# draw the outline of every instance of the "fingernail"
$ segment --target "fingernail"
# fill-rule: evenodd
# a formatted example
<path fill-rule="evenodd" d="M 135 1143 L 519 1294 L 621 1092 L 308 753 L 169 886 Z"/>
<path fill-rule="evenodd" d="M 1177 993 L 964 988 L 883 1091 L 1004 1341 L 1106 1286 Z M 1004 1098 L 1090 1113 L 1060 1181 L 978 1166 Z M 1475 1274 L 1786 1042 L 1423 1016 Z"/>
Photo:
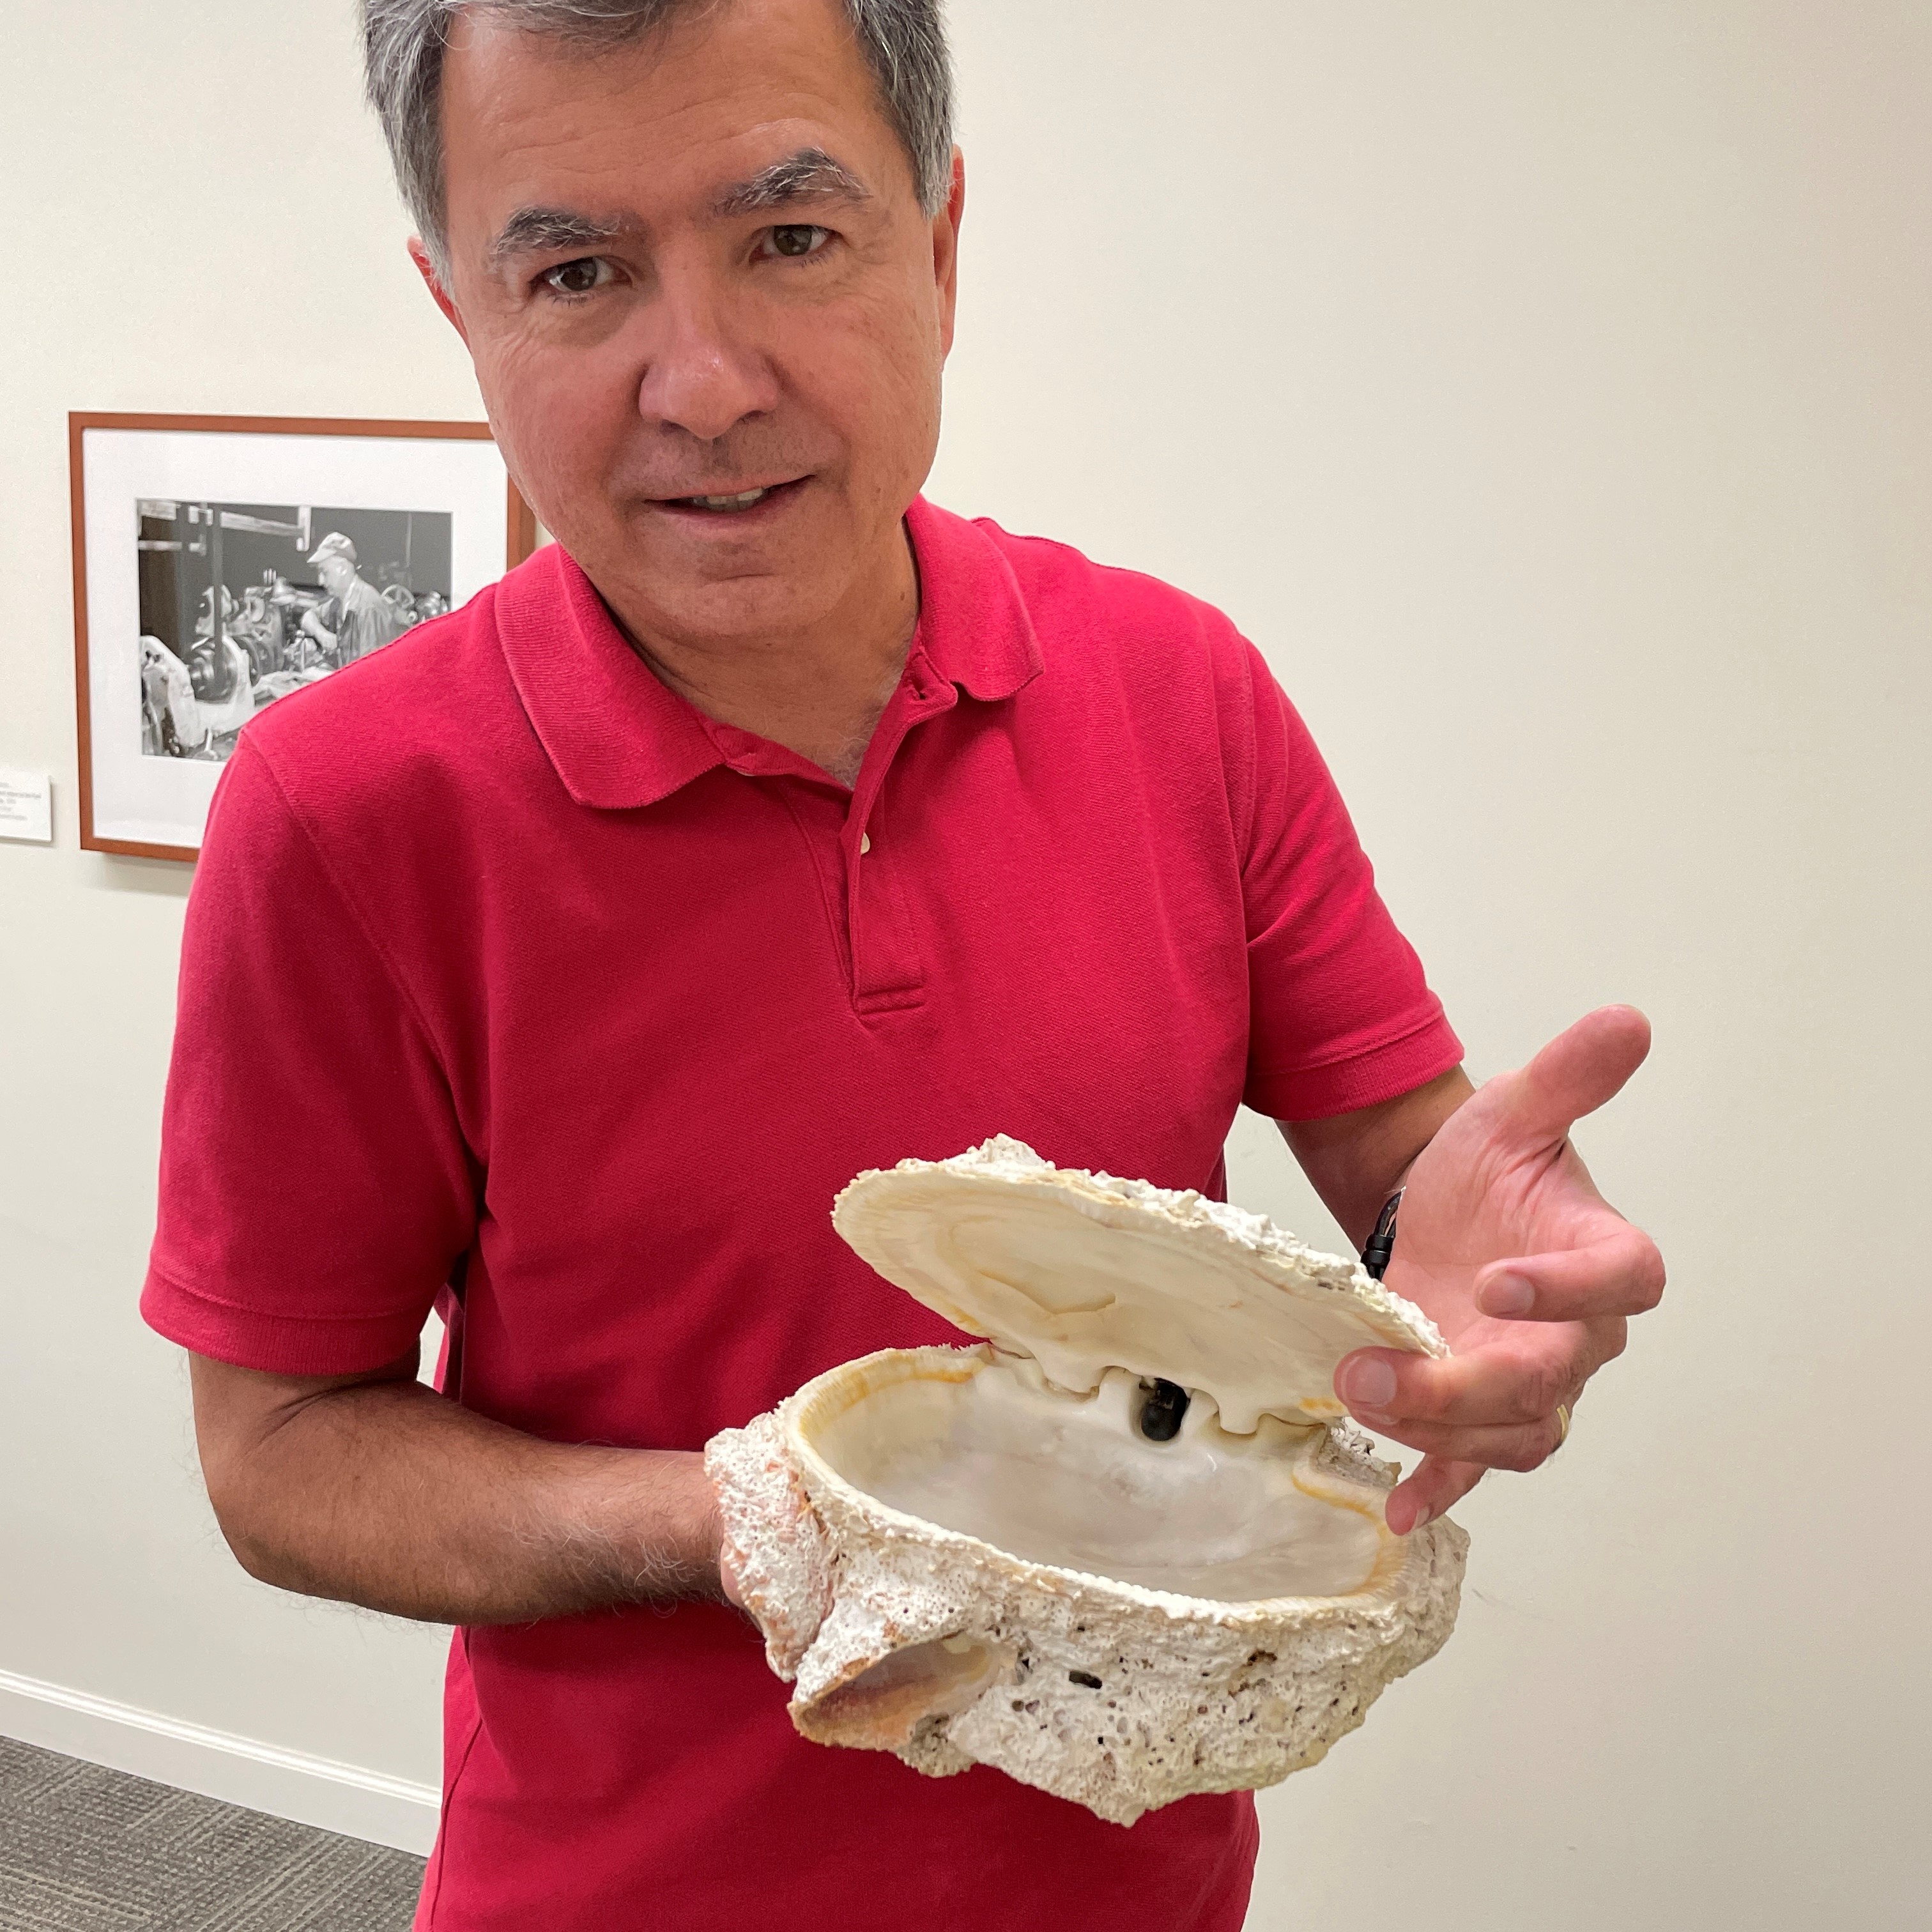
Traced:
<path fill-rule="evenodd" d="M 1343 1374 L 1342 1395 L 1352 1406 L 1385 1411 L 1396 1393 L 1396 1378 L 1393 1368 L 1382 1360 L 1370 1360 L 1352 1364 Z"/>
<path fill-rule="evenodd" d="M 1497 1318 L 1516 1318 L 1527 1314 L 1534 1305 L 1535 1292 L 1531 1283 L 1522 1276 L 1505 1274 L 1492 1278 L 1478 1294 L 1478 1306 L 1483 1312 Z"/>

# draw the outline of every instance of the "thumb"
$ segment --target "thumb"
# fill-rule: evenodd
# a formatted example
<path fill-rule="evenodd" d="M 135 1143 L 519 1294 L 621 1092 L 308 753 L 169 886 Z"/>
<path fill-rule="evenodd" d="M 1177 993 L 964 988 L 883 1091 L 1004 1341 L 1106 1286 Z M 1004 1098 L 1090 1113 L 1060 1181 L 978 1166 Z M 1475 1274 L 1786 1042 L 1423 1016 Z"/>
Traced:
<path fill-rule="evenodd" d="M 1514 1132 L 1535 1139 L 1561 1140 L 1575 1120 L 1598 1109 L 1618 1093 L 1648 1054 L 1652 1034 L 1646 1016 L 1631 1006 L 1612 1005 L 1587 1015 L 1541 1049 L 1526 1066 L 1490 1083 L 1496 1091 L 1490 1104 Z"/>

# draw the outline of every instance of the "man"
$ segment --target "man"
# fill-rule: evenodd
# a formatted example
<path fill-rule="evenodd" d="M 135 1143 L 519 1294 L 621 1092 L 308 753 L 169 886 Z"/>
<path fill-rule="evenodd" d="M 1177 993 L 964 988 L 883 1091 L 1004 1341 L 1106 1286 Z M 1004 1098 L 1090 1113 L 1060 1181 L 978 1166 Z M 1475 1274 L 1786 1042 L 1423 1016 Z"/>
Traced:
<path fill-rule="evenodd" d="M 338 667 L 351 663 L 389 644 L 410 627 L 392 603 L 358 574 L 356 550 L 351 539 L 339 532 L 326 536 L 308 560 L 317 569 L 328 602 L 304 614 L 301 628 L 332 656 Z"/>
<path fill-rule="evenodd" d="M 1249 1798 L 1196 1797 L 1121 1831 L 990 1771 L 928 1783 L 884 1754 L 817 1749 L 792 1734 L 755 1632 L 721 1600 L 728 1563 L 698 1450 L 830 1365 L 877 1348 L 957 1338 L 840 1246 L 827 1208 L 855 1172 L 1012 1132 L 1054 1160 L 1211 1190 L 1238 1103 L 1268 1110 L 1355 1239 L 1408 1174 L 1390 1281 L 1444 1326 L 1454 1360 L 1359 1353 L 1337 1376 L 1354 1412 L 1426 1454 L 1387 1506 L 1399 1532 L 1446 1508 L 1490 1467 L 1531 1468 L 1558 1444 L 1580 1390 L 1662 1287 L 1655 1249 L 1601 1202 L 1565 1136 L 1642 1059 L 1642 1018 L 1607 1010 L 1474 1096 L 1441 1010 L 1386 914 L 1322 762 L 1256 654 L 1218 614 L 1178 592 L 924 503 L 952 326 L 964 185 L 933 0 L 368 0 L 369 66 L 435 299 L 466 340 L 509 470 L 560 542 L 425 635 L 284 702 L 247 734 L 215 806 L 190 911 L 148 1316 L 191 1352 L 202 1463 L 224 1533 L 252 1574 L 290 1588 L 461 1626 L 450 1660 L 443 1821 L 417 1923 L 446 1932 L 694 1932 L 790 1916 L 856 1931 L 1240 1926 L 1256 1842 Z M 328 1152 L 264 1208 L 236 1183 L 235 1148 L 274 1125 Z M 452 1324 L 437 1394 L 416 1383 L 418 1336 L 433 1302 Z"/>

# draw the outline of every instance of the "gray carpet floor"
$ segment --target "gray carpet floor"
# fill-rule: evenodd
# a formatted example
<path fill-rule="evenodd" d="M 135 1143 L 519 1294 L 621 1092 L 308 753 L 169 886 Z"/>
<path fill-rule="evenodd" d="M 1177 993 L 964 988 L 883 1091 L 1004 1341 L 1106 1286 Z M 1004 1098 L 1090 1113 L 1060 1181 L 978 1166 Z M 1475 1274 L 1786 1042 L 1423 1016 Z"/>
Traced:
<path fill-rule="evenodd" d="M 0 1738 L 0 1932 L 408 1932 L 422 1877 L 422 1862 L 411 1856 L 195 1796 Z"/>

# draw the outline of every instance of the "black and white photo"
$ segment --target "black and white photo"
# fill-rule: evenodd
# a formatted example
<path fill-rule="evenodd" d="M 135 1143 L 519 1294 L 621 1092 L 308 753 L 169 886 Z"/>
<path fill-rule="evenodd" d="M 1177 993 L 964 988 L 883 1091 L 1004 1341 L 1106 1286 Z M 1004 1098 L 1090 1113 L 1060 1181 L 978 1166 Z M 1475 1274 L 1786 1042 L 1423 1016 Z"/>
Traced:
<path fill-rule="evenodd" d="M 77 415 L 70 417 L 82 841 L 86 848 L 134 856 L 194 859 L 220 772 L 250 724 L 273 705 L 388 646 L 421 624 L 464 604 L 530 554 L 536 530 L 484 424 Z"/>
<path fill-rule="evenodd" d="M 272 703 L 379 650 L 452 605 L 452 514 L 443 512 L 138 499 L 134 507 L 140 584 L 142 749 L 145 755 L 221 762 L 230 754 L 243 727 Z"/>

